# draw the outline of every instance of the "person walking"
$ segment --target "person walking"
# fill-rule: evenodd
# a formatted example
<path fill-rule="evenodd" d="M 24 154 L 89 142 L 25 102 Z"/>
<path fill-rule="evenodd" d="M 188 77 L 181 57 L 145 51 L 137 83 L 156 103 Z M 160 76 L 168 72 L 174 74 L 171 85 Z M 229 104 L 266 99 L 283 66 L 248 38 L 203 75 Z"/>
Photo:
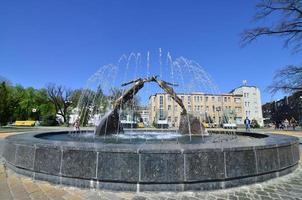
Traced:
<path fill-rule="evenodd" d="M 283 122 L 285 130 L 287 130 L 289 126 L 289 122 L 287 118 L 283 121 Z"/>
<path fill-rule="evenodd" d="M 74 130 L 76 131 L 80 131 L 80 123 L 79 119 L 76 119 L 75 123 L 74 124 Z"/>
<path fill-rule="evenodd" d="M 290 120 L 290 125 L 292 126 L 293 130 L 295 130 L 297 123 L 297 122 L 293 116 Z"/>
<path fill-rule="evenodd" d="M 246 131 L 250 131 L 250 126 L 251 122 L 249 118 L 247 116 L 246 119 L 244 121 L 245 126 L 246 130 Z"/>

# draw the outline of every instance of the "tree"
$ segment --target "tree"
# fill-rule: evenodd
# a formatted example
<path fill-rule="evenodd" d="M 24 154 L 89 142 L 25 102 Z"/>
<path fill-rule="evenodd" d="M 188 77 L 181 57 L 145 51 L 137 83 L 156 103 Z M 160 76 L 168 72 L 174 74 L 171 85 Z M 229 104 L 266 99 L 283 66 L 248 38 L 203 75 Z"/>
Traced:
<path fill-rule="evenodd" d="M 94 116 L 96 114 L 100 114 L 105 112 L 108 106 L 108 99 L 104 94 L 100 86 L 98 86 L 96 90 L 92 90 L 88 89 L 83 90 L 77 94 L 75 94 L 73 98 L 78 99 L 77 107 L 80 109 L 79 118 L 80 116 L 80 123 L 82 126 L 86 126 L 88 122 L 90 117 Z"/>
<path fill-rule="evenodd" d="M 10 86 L 11 85 L 11 81 L 7 79 L 7 78 L 0 75 L 0 83 L 5 82 L 6 85 Z"/>
<path fill-rule="evenodd" d="M 262 26 L 251 29 L 245 30 L 242 35 L 242 44 L 244 45 L 248 44 L 252 42 L 258 38 L 264 36 L 277 36 L 283 38 L 285 47 L 292 47 L 294 52 L 298 52 L 302 50 L 302 4 L 301 0 L 261 0 L 261 2 L 257 4 L 257 11 L 255 17 L 256 20 L 259 20 L 271 17 L 272 19 L 276 19 L 276 21 L 273 25 L 269 26 Z M 268 88 L 273 94 L 278 91 L 282 91 L 288 93 L 293 93 L 302 90 L 302 66 L 289 65 L 284 67 L 276 72 L 274 77 L 273 82 Z"/>
<path fill-rule="evenodd" d="M 47 92 L 49 100 L 52 102 L 55 108 L 56 112 L 56 114 L 61 115 L 63 119 L 67 126 L 69 125 L 69 121 L 68 116 L 69 116 L 68 109 L 70 106 L 72 102 L 70 100 L 72 92 L 72 90 L 70 89 L 66 89 L 65 87 L 51 83 L 52 84 L 48 84 L 47 88 Z"/>
<path fill-rule="evenodd" d="M 260 26 L 252 29 L 244 30 L 242 37 L 242 44 L 244 45 L 249 43 L 255 40 L 260 37 L 265 36 L 277 36 L 281 37 L 285 39 L 284 45 L 287 46 L 293 45 L 294 51 L 300 51 L 302 43 L 302 4 L 300 0 L 263 0 L 256 5 L 257 11 L 255 16 L 255 20 L 260 20 L 269 17 L 275 18 L 277 22 L 271 26 Z"/>
<path fill-rule="evenodd" d="M 140 104 L 140 100 L 138 96 L 134 96 L 133 98 L 124 104 L 123 103 L 122 109 L 133 109 L 131 110 L 138 108 Z M 109 97 L 110 102 L 112 103 L 120 97 L 122 96 L 122 95 L 125 91 L 125 90 L 117 88 L 111 88 L 110 94 Z"/>
<path fill-rule="evenodd" d="M 6 125 L 9 120 L 9 113 L 8 96 L 8 90 L 5 82 L 3 81 L 0 86 L 0 125 Z"/>
<path fill-rule="evenodd" d="M 302 90 L 302 67 L 291 65 L 290 65 L 281 69 L 276 72 L 274 77 L 273 79 L 273 83 L 267 88 L 269 89 L 271 93 L 275 93 L 278 91 L 283 91 L 287 93 L 294 93 Z"/>

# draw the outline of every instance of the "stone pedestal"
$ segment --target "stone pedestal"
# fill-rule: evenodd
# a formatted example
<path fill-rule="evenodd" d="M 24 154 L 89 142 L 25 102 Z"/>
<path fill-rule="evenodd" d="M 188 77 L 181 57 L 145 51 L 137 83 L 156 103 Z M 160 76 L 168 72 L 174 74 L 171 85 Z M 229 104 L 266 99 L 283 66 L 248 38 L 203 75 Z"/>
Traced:
<path fill-rule="evenodd" d="M 190 114 L 181 114 L 180 118 L 179 131 L 180 133 L 185 134 L 203 134 L 205 133 L 205 129 L 204 127 L 198 118 Z"/>

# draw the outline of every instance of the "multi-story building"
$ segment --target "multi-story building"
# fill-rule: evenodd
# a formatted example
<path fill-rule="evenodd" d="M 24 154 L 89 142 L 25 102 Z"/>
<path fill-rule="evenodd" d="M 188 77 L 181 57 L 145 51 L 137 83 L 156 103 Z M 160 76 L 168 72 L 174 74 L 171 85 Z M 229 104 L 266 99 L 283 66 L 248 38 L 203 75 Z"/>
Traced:
<path fill-rule="evenodd" d="M 236 88 L 231 91 L 230 93 L 232 93 L 236 95 L 243 95 L 243 112 L 244 118 L 247 117 L 251 120 L 255 119 L 260 124 L 258 125 L 263 126 L 263 117 L 261 103 L 261 97 L 260 90 L 255 86 L 248 86 L 247 87 L 246 82 L 244 82 L 244 85 Z"/>
<path fill-rule="evenodd" d="M 267 122 L 268 123 L 272 122 L 279 123 L 286 119 L 289 120 L 293 119 L 299 122 L 299 124 L 302 124 L 302 91 L 299 91 L 289 96 L 285 96 L 285 97 L 276 101 L 268 102 L 263 105 L 262 104 L 263 115 Z"/>
<path fill-rule="evenodd" d="M 230 93 L 218 95 L 216 94 L 192 93 L 189 94 L 181 93 L 177 94 L 182 100 L 188 112 L 199 118 L 203 122 L 208 122 L 217 124 L 217 125 L 225 121 L 240 124 L 243 120 L 243 113 L 242 102 L 243 96 L 240 94 L 234 94 Z M 149 97 L 150 123 L 156 123 L 160 120 L 167 120 L 170 127 L 178 127 L 180 118 L 181 108 L 171 97 L 169 94 L 163 93 L 157 93 Z"/>
<path fill-rule="evenodd" d="M 145 125 L 149 125 L 149 109 L 146 107 L 139 107 L 137 111 L 140 115 L 142 120 L 143 120 L 143 121 Z"/>

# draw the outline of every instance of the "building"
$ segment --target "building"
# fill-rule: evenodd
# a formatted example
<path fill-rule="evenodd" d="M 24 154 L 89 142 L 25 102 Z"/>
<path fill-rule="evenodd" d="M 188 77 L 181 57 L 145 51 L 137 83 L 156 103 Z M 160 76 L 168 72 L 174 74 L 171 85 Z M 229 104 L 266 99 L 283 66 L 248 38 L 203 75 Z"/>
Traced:
<path fill-rule="evenodd" d="M 211 123 L 216 125 L 227 122 L 230 123 L 236 123 L 238 124 L 243 123 L 243 113 L 242 102 L 243 96 L 240 94 L 236 94 L 230 93 L 218 95 L 216 94 L 192 93 L 188 94 L 182 93 L 181 94 L 177 94 L 182 100 L 188 112 L 199 118 L 202 122 Z M 171 97 L 169 94 L 163 93 L 157 93 L 149 97 L 150 123 L 156 123 L 161 120 L 167 120 L 170 127 L 178 127 L 180 118 L 181 108 Z"/>
<path fill-rule="evenodd" d="M 142 120 L 144 121 L 142 122 L 146 125 L 149 125 L 149 109 L 146 107 L 139 107 L 137 111 L 140 115 Z"/>
<path fill-rule="evenodd" d="M 262 106 L 263 113 L 263 117 L 266 119 L 267 123 L 275 122 L 279 123 L 286 119 L 288 119 L 289 120 L 293 118 L 301 124 L 302 124 L 302 91 L 299 91 L 289 96 L 285 96 L 285 97 L 279 100 L 266 103 Z"/>
<path fill-rule="evenodd" d="M 243 114 L 244 118 L 247 117 L 251 120 L 256 120 L 260 126 L 263 126 L 263 117 L 261 103 L 261 96 L 259 88 L 258 88 L 255 86 L 248 86 L 246 85 L 246 81 L 244 81 L 244 85 L 243 85 L 232 90 L 230 93 L 237 95 L 242 95 L 243 97 Z"/>

